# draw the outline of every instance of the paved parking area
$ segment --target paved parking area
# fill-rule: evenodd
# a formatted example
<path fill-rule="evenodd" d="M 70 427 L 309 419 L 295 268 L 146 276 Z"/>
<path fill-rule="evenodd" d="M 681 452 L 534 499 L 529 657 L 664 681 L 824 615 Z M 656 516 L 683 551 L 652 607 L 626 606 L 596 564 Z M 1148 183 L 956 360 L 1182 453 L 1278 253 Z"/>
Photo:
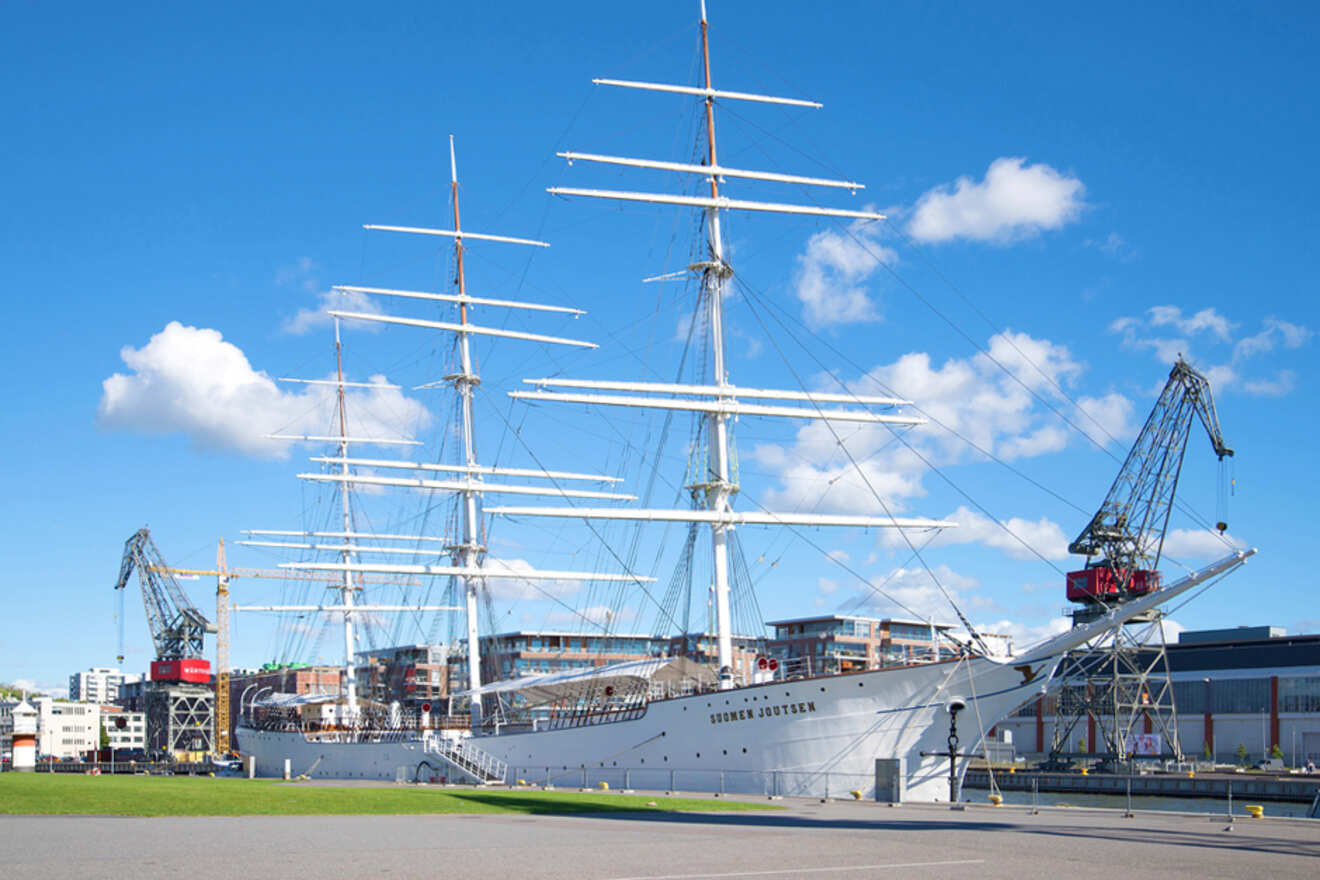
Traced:
<path fill-rule="evenodd" d="M 1024 809 L 973 806 L 962 812 L 928 804 L 891 807 L 870 803 L 785 801 L 782 813 L 551 816 L 433 816 L 156 818 L 0 816 L 0 853 L 6 876 L 31 880 L 72 877 L 189 880 L 244 880 L 274 876 L 307 878 L 524 877 L 542 880 L 670 880 L 706 878 L 955 877 L 1019 879 L 1044 876 L 1073 880 L 1180 876 L 1306 878 L 1320 877 L 1320 820 L 1239 820 L 1226 832 L 1224 819 L 1145 812 L 1129 819 L 1114 811 L 1051 809 L 1034 816 Z"/>

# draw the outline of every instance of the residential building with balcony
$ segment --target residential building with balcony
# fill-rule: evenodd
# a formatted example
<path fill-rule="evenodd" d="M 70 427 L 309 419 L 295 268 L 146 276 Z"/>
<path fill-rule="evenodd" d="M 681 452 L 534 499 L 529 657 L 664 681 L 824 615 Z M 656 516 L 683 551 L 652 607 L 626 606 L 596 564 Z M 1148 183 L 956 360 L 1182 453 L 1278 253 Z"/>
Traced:
<path fill-rule="evenodd" d="M 950 625 L 915 621 L 842 615 L 827 615 L 768 622 L 775 634 L 768 644 L 769 652 L 792 674 L 813 675 L 860 671 L 930 661 L 938 655 L 951 656 L 958 646 L 946 636 Z"/>
<path fill-rule="evenodd" d="M 126 677 L 117 668 L 91 668 L 86 671 L 73 674 L 69 677 L 68 696 L 70 700 L 77 702 L 114 703 L 119 697 L 119 690 Z"/>

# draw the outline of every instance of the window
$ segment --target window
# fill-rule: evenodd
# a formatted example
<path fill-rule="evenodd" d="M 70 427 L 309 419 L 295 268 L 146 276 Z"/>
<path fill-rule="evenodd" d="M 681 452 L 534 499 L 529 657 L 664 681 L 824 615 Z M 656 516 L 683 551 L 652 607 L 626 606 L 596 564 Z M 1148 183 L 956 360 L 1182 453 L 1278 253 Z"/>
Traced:
<path fill-rule="evenodd" d="M 926 626 L 891 622 L 888 627 L 890 637 L 894 639 L 900 639 L 930 642 L 930 627 Z"/>
<path fill-rule="evenodd" d="M 1173 683 L 1173 697 L 1177 711 L 1181 713 L 1202 714 L 1207 711 L 1207 684 L 1202 681 L 1182 681 Z"/>
<path fill-rule="evenodd" d="M 1279 678 L 1279 712 L 1320 712 L 1320 677 Z"/>
<path fill-rule="evenodd" d="M 1217 680 L 1213 681 L 1211 686 L 1212 712 L 1216 714 L 1227 713 L 1254 713 L 1270 710 L 1270 683 L 1268 678 L 1255 678 L 1257 679 Z"/>

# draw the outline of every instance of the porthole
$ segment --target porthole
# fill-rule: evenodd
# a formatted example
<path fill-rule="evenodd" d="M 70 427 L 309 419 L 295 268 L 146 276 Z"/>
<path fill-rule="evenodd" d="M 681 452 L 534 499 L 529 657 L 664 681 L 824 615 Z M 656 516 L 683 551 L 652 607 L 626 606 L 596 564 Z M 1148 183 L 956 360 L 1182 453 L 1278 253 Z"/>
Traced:
<path fill-rule="evenodd" d="M 663 760 L 666 762 L 668 761 L 668 757 L 667 756 L 663 756 Z"/>
<path fill-rule="evenodd" d="M 820 689 L 822 693 L 826 692 L 826 689 L 823 685 Z"/>
<path fill-rule="evenodd" d="M 721 751 L 723 755 L 727 756 L 728 752 L 727 749 L 725 749 Z"/>
<path fill-rule="evenodd" d="M 696 753 L 696 758 L 700 759 L 701 755 L 701 753 Z"/>
<path fill-rule="evenodd" d="M 745 755 L 746 754 L 748 750 L 746 749 L 748 748 L 744 747 L 743 746 L 742 751 Z"/>
<path fill-rule="evenodd" d="M 863 687 L 864 686 L 864 682 L 859 681 L 858 684 L 859 687 Z"/>

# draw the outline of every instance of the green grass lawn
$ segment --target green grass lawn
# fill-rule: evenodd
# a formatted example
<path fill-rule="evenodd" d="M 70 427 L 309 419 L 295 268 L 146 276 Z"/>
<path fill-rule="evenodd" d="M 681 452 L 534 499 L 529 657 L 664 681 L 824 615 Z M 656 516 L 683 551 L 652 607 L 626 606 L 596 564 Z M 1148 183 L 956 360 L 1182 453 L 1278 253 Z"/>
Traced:
<path fill-rule="evenodd" d="M 56 774 L 0 773 L 0 814 L 66 814 L 144 816 L 333 815 L 368 815 L 482 813 L 563 814 L 633 811 L 645 812 L 720 811 L 779 809 L 768 804 L 746 803 L 710 797 L 701 799 L 628 795 L 611 793 L 548 792 L 532 789 L 502 790 L 457 789 L 405 786 L 365 787 L 337 787 L 273 780 Z"/>

